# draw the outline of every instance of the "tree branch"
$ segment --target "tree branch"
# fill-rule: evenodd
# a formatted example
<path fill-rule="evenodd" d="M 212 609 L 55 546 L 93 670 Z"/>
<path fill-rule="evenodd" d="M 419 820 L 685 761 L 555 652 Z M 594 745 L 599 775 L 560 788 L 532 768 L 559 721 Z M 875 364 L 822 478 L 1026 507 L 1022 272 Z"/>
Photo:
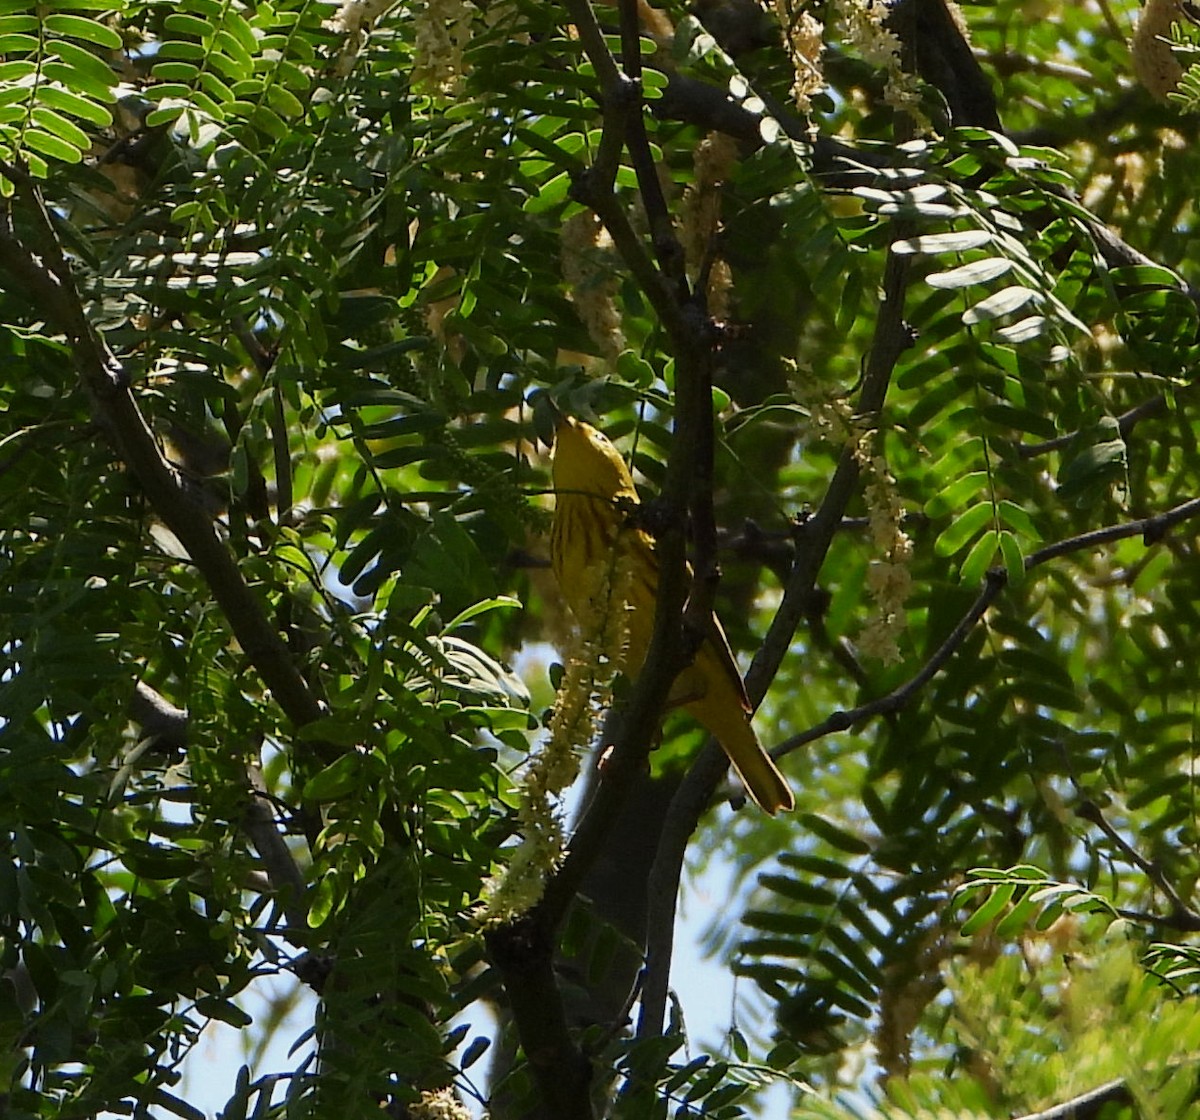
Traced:
<path fill-rule="evenodd" d="M 603 129 L 600 160 L 574 182 L 573 195 L 598 213 L 625 263 L 646 294 L 672 344 L 676 365 L 676 407 L 674 437 L 662 494 L 666 528 L 656 538 L 655 556 L 659 573 L 653 634 L 595 792 L 572 836 L 564 863 L 548 881 L 541 902 L 526 917 L 487 934 L 488 952 L 503 977 L 518 1032 L 548 1118 L 592 1116 L 590 1066 L 568 1030 L 553 964 L 558 925 L 610 834 L 632 784 L 646 764 L 673 681 L 686 660 L 684 614 L 689 588 L 684 527 L 689 510 L 695 523 L 702 573 L 715 572 L 716 535 L 712 509 L 712 403 L 713 336 L 703 310 L 691 300 L 680 246 L 658 180 L 642 117 L 636 9 L 631 0 L 621 0 L 626 76 L 616 71 L 588 0 L 564 0 L 602 83 Z M 613 186 L 622 142 L 628 146 L 651 227 L 657 267 L 633 229 Z M 711 607 L 712 583 L 706 579 L 696 583 L 692 612 Z"/>
<path fill-rule="evenodd" d="M 993 568 L 987 573 L 983 589 L 941 646 L 913 677 L 886 695 L 847 711 L 835 712 L 819 724 L 783 742 L 771 752 L 774 757 L 781 758 L 807 744 L 832 733 L 849 730 L 875 716 L 894 713 L 906 706 L 962 645 L 973 628 L 984 616 L 991 605 L 1007 585 L 1007 574 L 1003 568 Z M 1039 550 L 1025 559 L 1024 567 L 1027 572 L 1061 556 L 1140 535 L 1148 545 L 1156 543 L 1175 525 L 1200 516 L 1200 499 L 1193 499 L 1160 514 L 1092 531 L 1069 538 Z"/>
<path fill-rule="evenodd" d="M 624 69 L 635 94 L 626 103 L 625 129 L 626 143 L 638 183 L 639 192 L 648 221 L 652 243 L 659 266 L 679 299 L 686 299 L 689 293 L 683 248 L 676 235 L 645 127 L 640 48 L 640 22 L 638 12 L 638 0 L 618 0 Z"/>
<path fill-rule="evenodd" d="M 1117 417 L 1118 429 L 1122 437 L 1127 437 L 1141 420 L 1161 415 L 1167 411 L 1167 397 L 1162 393 L 1129 409 Z M 1079 435 L 1079 431 L 1072 431 L 1052 439 L 1033 444 L 1021 444 L 1016 451 L 1020 459 L 1031 459 L 1069 446 Z"/>
<path fill-rule="evenodd" d="M 288 924 L 287 938 L 294 945 L 302 948 L 308 927 L 307 886 L 302 872 L 277 827 L 260 767 L 256 763 L 246 767 L 248 799 L 241 823 L 260 858 L 273 895 Z M 144 737 L 153 738 L 158 749 L 174 752 L 185 750 L 188 738 L 189 718 L 187 711 L 175 706 L 149 685 L 138 681 L 130 705 L 130 714 L 140 726 Z"/>
<path fill-rule="evenodd" d="M 645 661 L 619 723 L 621 730 L 605 762 L 601 780 L 572 837 L 565 863 L 549 883 L 539 909 L 541 920 L 557 925 L 604 841 L 631 782 L 644 765 L 673 681 L 686 657 L 684 630 L 679 626 L 687 603 L 689 632 L 704 633 L 695 616 L 710 610 L 716 571 L 716 533 L 712 507 L 713 440 L 711 406 L 714 337 L 702 308 L 691 298 L 683 271 L 682 250 L 674 236 L 645 133 L 639 84 L 641 56 L 637 55 L 636 8 L 622 0 L 622 29 L 627 75 L 617 70 L 588 0 L 564 0 L 568 11 L 579 27 L 584 48 L 602 81 L 605 135 L 623 136 L 637 165 L 640 151 L 646 165 L 638 168 L 639 187 L 652 224 L 660 227 L 654 242 L 661 268 L 650 259 L 614 191 L 611 176 L 585 173 L 576 182 L 575 196 L 598 213 L 624 261 L 650 301 L 669 338 L 676 363 L 676 404 L 674 438 L 661 498 L 666 527 L 655 539 L 659 579 L 654 631 Z M 689 592 L 684 527 L 689 512 L 697 547 L 697 565 L 701 575 Z"/>
<path fill-rule="evenodd" d="M 207 582 L 234 636 L 281 708 L 297 728 L 310 723 L 322 716 L 322 704 L 292 659 L 286 647 L 216 530 L 212 520 L 166 461 L 129 387 L 129 375 L 102 337 L 89 322 L 37 184 L 21 169 L 0 163 L 0 174 L 10 181 L 32 224 L 37 243 L 32 249 L 13 228 L 13 200 L 7 201 L 0 216 L 0 267 L 16 277 L 50 322 L 67 337 L 76 367 L 100 424 L 120 458 L 135 476 L 155 513 L 178 539 Z M 323 758 L 337 757 L 343 750 L 333 745 L 315 744 Z"/>
<path fill-rule="evenodd" d="M 130 703 L 130 715 L 140 726 L 144 737 L 152 738 L 156 746 L 165 753 L 176 754 L 185 750 L 187 741 L 188 715 L 185 710 L 177 707 L 143 681 L 137 681 L 135 691 Z"/>
<path fill-rule="evenodd" d="M 591 1098 L 591 1064 L 572 1040 L 553 966 L 555 929 L 538 909 L 515 922 L 484 933 L 489 955 L 502 975 L 520 1041 L 539 1091 L 542 1107 L 538 1114 L 544 1120 L 589 1120 L 594 1114 Z"/>
<path fill-rule="evenodd" d="M 995 95 L 980 64 L 947 7 L 946 0 L 901 0 L 891 6 L 887 19 L 888 25 L 904 42 L 920 76 L 945 96 L 953 126 L 971 125 L 998 131 L 1001 126 Z"/>
<path fill-rule="evenodd" d="M 1114 1080 L 1051 1108 L 1017 1118 L 1017 1120 L 1093 1120 L 1100 1116 L 1106 1105 L 1112 1103 L 1119 1104 L 1132 1103 L 1133 1098 L 1123 1080 Z"/>
<path fill-rule="evenodd" d="M 889 25 L 908 47 L 923 78 L 942 93 L 950 107 L 953 125 L 977 125 L 1002 133 L 1003 128 L 990 82 L 972 52 L 969 44 L 947 9 L 946 0 L 899 0 L 888 17 Z M 1109 268 L 1135 265 L 1157 265 L 1155 261 L 1126 242 L 1098 218 L 1078 219 Z M 1069 202 L 1072 211 L 1083 209 L 1074 191 L 1064 186 L 1049 186 L 1048 192 Z M 1178 277 L 1179 288 L 1200 308 L 1200 290 Z"/>
<path fill-rule="evenodd" d="M 707 742 L 671 802 L 650 880 L 650 905 L 647 923 L 647 964 L 637 1032 L 640 1038 L 662 1033 L 673 948 L 674 919 L 683 860 L 689 840 L 727 770 L 728 761 L 715 741 Z M 817 514 L 796 529 L 797 552 L 781 604 L 747 674 L 746 687 L 752 703 L 758 705 L 778 671 L 807 608 L 821 568 L 855 490 L 859 473 L 855 446 L 846 445 Z M 898 356 L 912 342 L 903 314 L 910 258 L 889 251 L 884 271 L 883 295 L 859 399 L 859 413 L 874 418 L 881 410 Z M 907 235 L 902 222 L 894 228 L 894 240 Z"/>
<path fill-rule="evenodd" d="M 802 746 L 831 734 L 848 730 L 878 715 L 891 714 L 905 707 L 952 657 L 1007 584 L 1006 571 L 998 568 L 987 571 L 983 589 L 943 643 L 912 678 L 886 695 L 850 710 L 835 712 L 819 724 L 786 740 L 771 752 L 774 758 L 782 758 Z"/>
<path fill-rule="evenodd" d="M 298 946 L 305 944 L 308 930 L 308 890 L 304 875 L 278 828 L 260 766 L 255 762 L 246 767 L 250 796 L 241 819 L 241 824 L 259 856 L 279 907 L 287 920 L 288 926 L 285 934 L 291 943 Z"/>

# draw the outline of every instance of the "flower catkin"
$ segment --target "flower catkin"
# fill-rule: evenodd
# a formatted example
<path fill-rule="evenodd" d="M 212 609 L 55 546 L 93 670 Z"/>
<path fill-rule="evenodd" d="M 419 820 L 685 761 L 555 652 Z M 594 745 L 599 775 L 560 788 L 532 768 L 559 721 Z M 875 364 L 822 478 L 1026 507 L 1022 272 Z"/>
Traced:
<path fill-rule="evenodd" d="M 775 0 L 775 13 L 784 32 L 785 46 L 791 61 L 794 73 L 792 96 L 797 107 L 803 114 L 811 110 L 811 97 L 825 86 L 822 62 L 824 25 L 807 11 L 796 14 L 792 0 Z"/>
<path fill-rule="evenodd" d="M 872 546 L 875 554 L 867 573 L 867 589 L 876 609 L 859 636 L 859 649 L 866 656 L 877 658 L 889 665 L 901 661 L 899 640 L 906 626 L 905 604 L 912 587 L 911 563 L 913 552 L 911 540 L 902 528 L 903 506 L 894 478 L 883 455 L 871 453 L 877 434 L 871 431 L 862 437 L 856 450 L 856 457 L 865 480 L 864 494 Z"/>
<path fill-rule="evenodd" d="M 437 96 L 452 96 L 457 92 L 467 71 L 464 54 L 471 37 L 471 24 L 478 10 L 466 0 L 426 0 L 414 14 L 414 60 L 412 82 L 415 89 Z"/>
<path fill-rule="evenodd" d="M 907 113 L 921 131 L 931 131 L 931 124 L 920 108 L 920 93 L 916 77 L 902 68 L 901 40 L 887 25 L 888 5 L 881 0 L 837 0 L 836 4 L 847 45 L 857 50 L 865 61 L 884 70 L 887 75 L 883 100 L 894 109 Z"/>
<path fill-rule="evenodd" d="M 527 912 L 541 899 L 547 876 L 558 866 L 564 851 L 564 831 L 556 807 L 558 798 L 578 777 L 582 751 L 595 737 L 603 711 L 609 707 L 615 674 L 626 669 L 629 644 L 628 610 L 616 606 L 629 603 L 634 569 L 626 553 L 618 551 L 611 565 L 597 565 L 590 569 L 598 584 L 589 597 L 596 608 L 592 618 L 584 620 L 558 690 L 546 741 L 531 761 L 521 781 L 517 814 L 522 838 L 503 873 L 487 882 L 483 894 L 485 923 L 505 924 Z"/>
<path fill-rule="evenodd" d="M 341 36 L 338 56 L 333 69 L 337 76 L 344 77 L 350 73 L 354 62 L 366 38 L 366 33 L 375 22 L 393 6 L 396 0 L 343 0 L 332 19 L 325 22 L 324 27 Z"/>
<path fill-rule="evenodd" d="M 1183 68 L 1175 56 L 1170 41 L 1172 24 L 1182 22 L 1184 15 L 1181 0 L 1147 0 L 1137 24 L 1130 48 L 1134 69 L 1139 81 L 1158 100 L 1166 102 L 1170 93 L 1175 90 L 1183 76 Z"/>
<path fill-rule="evenodd" d="M 438 1090 L 423 1092 L 418 1100 L 408 1106 L 408 1114 L 411 1120 L 471 1120 L 470 1113 L 451 1088 L 446 1087 Z"/>
<path fill-rule="evenodd" d="M 592 211 L 581 211 L 565 221 L 561 233 L 561 260 L 562 274 L 571 298 L 584 325 L 603 358 L 614 363 L 626 344 L 615 299 L 619 281 L 613 262 L 614 251 L 611 238 L 597 216 Z"/>
<path fill-rule="evenodd" d="M 690 276 L 697 279 L 706 265 L 708 269 L 706 296 L 709 313 L 718 319 L 727 317 L 732 275 L 727 262 L 715 257 L 716 238 L 721 226 L 722 190 L 734 167 L 738 153 L 736 141 L 722 133 L 713 132 L 708 134 L 696 147 L 693 157 L 693 179 L 684 194 L 681 209 L 680 238 L 684 248 L 686 266 Z"/>

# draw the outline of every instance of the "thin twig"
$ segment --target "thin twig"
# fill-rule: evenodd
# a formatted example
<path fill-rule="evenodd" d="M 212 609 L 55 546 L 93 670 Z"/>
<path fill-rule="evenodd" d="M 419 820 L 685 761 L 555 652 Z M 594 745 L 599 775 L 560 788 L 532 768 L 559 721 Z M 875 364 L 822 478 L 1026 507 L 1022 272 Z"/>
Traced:
<path fill-rule="evenodd" d="M 1188 933 L 1200 932 L 1200 916 L 1191 911 L 1163 915 L 1127 908 L 1117 907 L 1116 912 L 1119 917 L 1144 926 Z"/>
<path fill-rule="evenodd" d="M 1160 415 L 1167 410 L 1167 400 L 1166 395 L 1160 394 L 1128 410 L 1117 417 L 1118 430 L 1123 437 L 1127 437 L 1141 420 Z M 1033 444 L 1021 445 L 1018 449 L 1019 458 L 1028 460 L 1066 447 L 1079 437 L 1079 431 L 1072 431 L 1052 439 Z"/>
<path fill-rule="evenodd" d="M 983 588 L 946 639 L 913 677 L 887 694 L 848 711 L 835 712 L 819 724 L 789 738 L 772 750 L 773 758 L 782 758 L 807 744 L 831 734 L 849 730 L 876 716 L 897 712 L 906 706 L 950 659 L 1007 585 L 1007 572 L 1000 567 L 987 571 Z M 1027 572 L 1061 556 L 1140 535 L 1149 543 L 1156 543 L 1173 525 L 1200 516 L 1200 499 L 1193 499 L 1160 514 L 1087 532 L 1052 544 L 1026 557 L 1024 567 Z"/>
<path fill-rule="evenodd" d="M 678 298 L 687 300 L 689 292 L 684 265 L 684 250 L 676 234 L 645 127 L 644 103 L 640 51 L 640 23 L 637 0 L 617 0 L 620 19 L 624 71 L 637 95 L 626 103 L 626 142 L 631 162 L 637 178 L 640 197 L 647 217 L 655 255 L 664 274 L 669 280 Z"/>
<path fill-rule="evenodd" d="M 189 719 L 187 712 L 171 703 L 153 688 L 142 681 L 137 681 L 130 702 L 130 714 L 135 722 L 139 724 L 143 737 L 152 739 L 154 749 L 160 754 L 176 754 L 186 749 Z"/>
<path fill-rule="evenodd" d="M 1174 924 L 1189 922 L 1192 930 L 1200 929 L 1200 916 L 1188 908 L 1158 865 L 1142 856 L 1108 821 L 1099 806 L 1093 801 L 1085 798 L 1075 808 L 1076 815 L 1098 827 L 1113 845 L 1159 889 L 1171 904 Z"/>
<path fill-rule="evenodd" d="M 828 735 L 848 730 L 878 715 L 891 714 L 905 707 L 952 657 L 1007 584 L 1006 571 L 996 568 L 988 571 L 983 589 L 951 633 L 915 675 L 902 685 L 885 695 L 851 710 L 834 712 L 820 723 L 795 736 L 791 737 L 772 750 L 772 757 L 781 758 L 807 744 Z"/>
<path fill-rule="evenodd" d="M 259 764 L 251 763 L 246 768 L 250 796 L 240 822 L 260 858 L 277 904 L 287 920 L 285 935 L 293 945 L 303 946 L 308 932 L 308 891 L 304 875 L 281 834 L 269 801 L 267 788 Z"/>

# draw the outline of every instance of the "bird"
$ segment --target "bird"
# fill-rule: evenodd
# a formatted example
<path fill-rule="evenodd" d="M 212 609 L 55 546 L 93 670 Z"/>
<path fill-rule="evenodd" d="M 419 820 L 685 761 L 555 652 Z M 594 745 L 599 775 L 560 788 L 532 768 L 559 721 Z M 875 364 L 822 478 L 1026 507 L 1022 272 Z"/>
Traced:
<path fill-rule="evenodd" d="M 636 523 L 636 507 L 641 503 L 630 472 L 617 448 L 602 432 L 585 422 L 561 413 L 556 419 L 552 471 L 555 505 L 551 535 L 551 562 L 561 594 L 582 628 L 598 632 L 621 611 L 626 643 L 620 666 L 631 678 L 640 671 L 651 641 L 658 588 L 658 568 L 653 537 Z M 754 802 L 769 814 L 795 808 L 793 793 L 770 755 L 763 749 L 751 724 L 752 709 L 727 638 L 714 613 L 693 661 L 675 678 L 668 704 L 683 707 L 718 740 Z"/>

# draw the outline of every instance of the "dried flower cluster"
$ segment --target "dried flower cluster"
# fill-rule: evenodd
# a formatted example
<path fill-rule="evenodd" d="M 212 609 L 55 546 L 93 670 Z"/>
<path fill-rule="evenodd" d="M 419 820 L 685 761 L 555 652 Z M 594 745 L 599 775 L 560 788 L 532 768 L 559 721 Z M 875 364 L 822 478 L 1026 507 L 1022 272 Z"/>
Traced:
<path fill-rule="evenodd" d="M 467 71 L 464 57 L 465 49 L 471 37 L 471 26 L 478 9 L 465 0 L 425 0 L 414 15 L 414 45 L 415 57 L 412 78 L 414 88 L 433 95 L 449 96 L 456 93 Z"/>
<path fill-rule="evenodd" d="M 343 77 L 348 74 L 372 24 L 393 6 L 396 0 L 343 0 L 332 19 L 326 22 L 323 26 L 343 36 L 334 70 L 338 76 Z"/>
<path fill-rule="evenodd" d="M 604 358 L 614 363 L 626 344 L 615 299 L 619 280 L 613 262 L 614 250 L 610 235 L 592 211 L 581 211 L 564 222 L 561 234 L 561 258 L 562 274 L 572 300 L 591 338 Z"/>
<path fill-rule="evenodd" d="M 864 495 L 872 547 L 877 558 L 871 562 L 867 576 L 867 589 L 877 609 L 859 636 L 859 649 L 865 655 L 891 664 L 901 660 L 898 641 L 907 624 L 904 606 L 911 589 L 912 542 L 902 527 L 904 507 L 884 456 L 874 451 L 880 439 L 878 432 L 854 417 L 847 397 L 831 393 L 802 368 L 794 365 L 788 378 L 794 398 L 808 409 L 808 434 L 811 439 L 835 444 L 851 442 L 864 484 Z"/>
<path fill-rule="evenodd" d="M 408 1114 L 411 1120 L 471 1120 L 471 1114 L 457 1097 L 451 1088 L 447 1087 L 433 1091 L 424 1091 L 418 1101 L 408 1106 Z"/>
<path fill-rule="evenodd" d="M 706 299 L 710 314 L 718 318 L 727 318 L 732 274 L 724 259 L 710 259 L 715 251 L 715 238 L 720 228 L 722 189 L 734 166 L 738 154 L 737 143 L 726 134 L 711 132 L 699 143 L 693 153 L 694 178 L 684 193 L 681 210 L 680 238 L 684 248 L 686 264 L 690 275 L 696 279 L 707 264 L 708 270 Z"/>
<path fill-rule="evenodd" d="M 807 11 L 796 13 L 790 0 L 775 0 L 775 11 L 784 32 L 784 40 L 794 71 L 792 95 L 798 109 L 803 113 L 809 112 L 811 105 L 811 97 L 825 86 L 822 62 L 824 25 Z"/>
<path fill-rule="evenodd" d="M 348 36 L 358 35 L 362 30 L 364 25 L 368 27 L 391 7 L 396 0 L 344 0 L 332 20 L 328 21 L 327 26 Z"/>
<path fill-rule="evenodd" d="M 849 440 L 855 432 L 851 404 L 844 394 L 831 392 L 814 377 L 811 369 L 792 362 L 789 369 L 789 387 L 794 399 L 808 411 L 807 438 L 820 442 L 843 443 Z"/>
<path fill-rule="evenodd" d="M 859 637 L 859 649 L 866 656 L 878 658 L 889 665 L 901 661 L 898 640 L 906 625 L 904 606 L 912 587 L 911 563 L 913 550 L 911 540 L 902 528 L 903 505 L 894 479 L 882 454 L 872 454 L 878 433 L 868 432 L 859 440 L 856 455 L 865 483 L 864 493 L 872 545 L 879 558 L 872 561 L 867 573 L 867 590 L 875 604 L 876 613 L 867 623 Z"/>
<path fill-rule="evenodd" d="M 1174 55 L 1170 41 L 1172 24 L 1184 21 L 1184 14 L 1181 0 L 1147 0 L 1130 43 L 1130 49 L 1135 72 L 1140 82 L 1158 100 L 1166 102 L 1168 94 L 1175 90 L 1183 75 L 1183 68 Z"/>
<path fill-rule="evenodd" d="M 943 965 L 959 949 L 958 940 L 950 930 L 936 924 L 920 936 L 914 961 L 886 966 L 884 972 L 886 979 L 882 989 L 881 1013 L 874 1037 L 878 1064 L 889 1078 L 907 1076 L 911 1070 L 912 1040 L 918 1029 L 921 1016 L 932 1000 L 943 991 L 945 982 L 941 972 Z"/>
<path fill-rule="evenodd" d="M 438 341 L 452 360 L 456 363 L 463 361 L 467 351 L 466 343 L 461 333 L 452 327 L 448 327 L 446 320 L 451 313 L 457 310 L 461 302 L 461 291 L 457 291 L 441 299 L 428 301 L 424 309 L 424 316 L 426 327 L 432 337 Z M 426 287 L 437 292 L 445 283 L 455 275 L 455 270 L 450 266 L 443 265 L 438 268 Z"/>
<path fill-rule="evenodd" d="M 837 0 L 837 7 L 847 46 L 857 50 L 866 62 L 884 69 L 887 74 L 884 96 L 885 102 L 894 109 L 908 113 L 920 129 L 929 130 L 931 126 L 919 107 L 919 88 L 915 76 L 905 71 L 901 63 L 901 41 L 885 24 L 889 6 L 881 0 Z"/>
<path fill-rule="evenodd" d="M 597 581 L 596 593 L 588 598 L 596 605 L 594 618 L 582 620 L 576 648 L 569 657 L 557 694 L 547 740 L 522 779 L 518 812 L 522 838 L 503 875 L 488 882 L 483 891 L 485 922 L 503 925 L 526 913 L 542 898 L 546 876 L 556 868 L 563 854 L 564 835 L 555 800 L 578 777 L 580 753 L 594 738 L 603 711 L 610 705 L 613 678 L 626 664 L 629 641 L 628 609 L 610 609 L 613 605 L 629 603 L 634 565 L 624 553 L 610 567 L 602 564 L 587 567 L 581 576 Z"/>

